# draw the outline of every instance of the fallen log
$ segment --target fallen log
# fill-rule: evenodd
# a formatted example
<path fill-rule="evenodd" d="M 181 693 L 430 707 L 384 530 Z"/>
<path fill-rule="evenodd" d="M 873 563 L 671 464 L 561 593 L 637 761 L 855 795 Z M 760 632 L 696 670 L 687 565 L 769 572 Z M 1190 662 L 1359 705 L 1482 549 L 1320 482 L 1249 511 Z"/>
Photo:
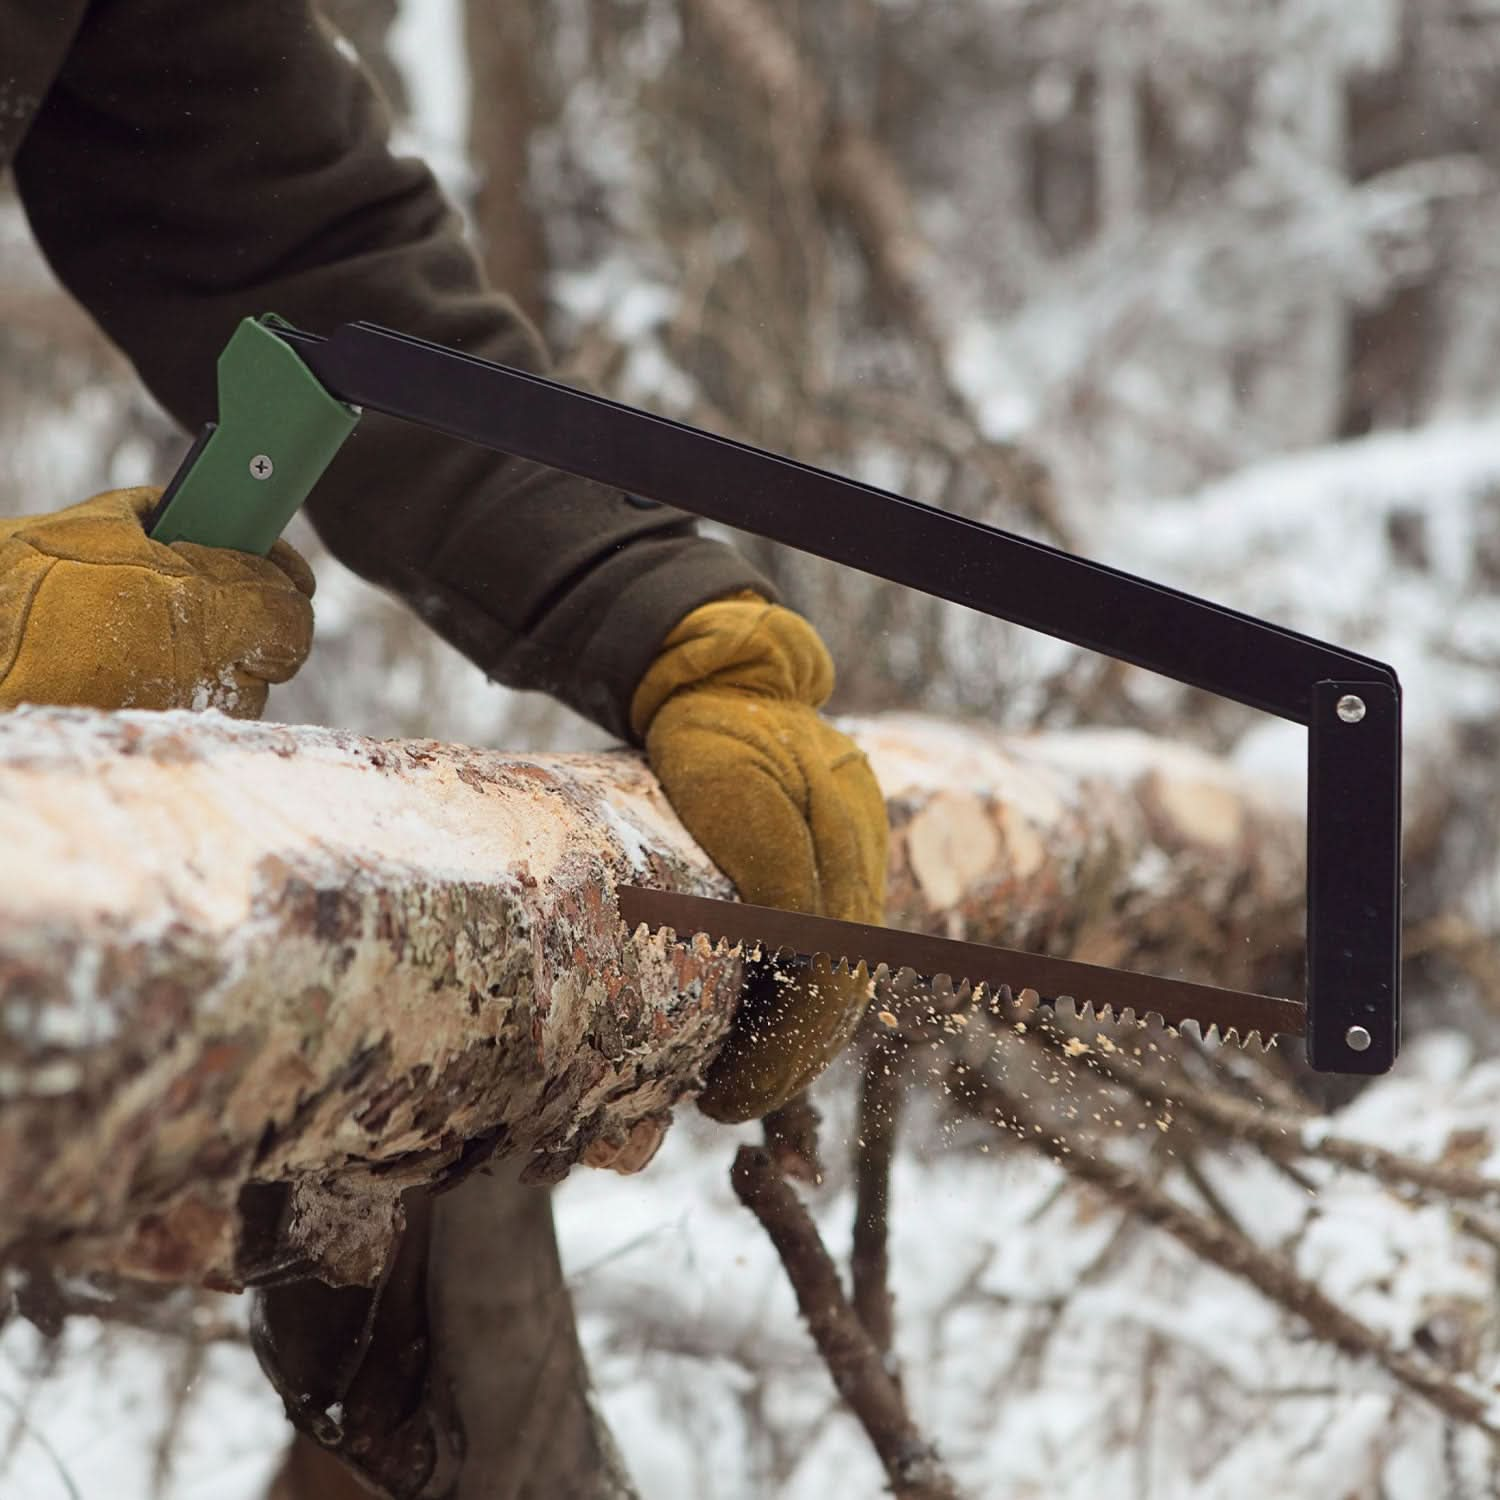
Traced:
<path fill-rule="evenodd" d="M 238 723 L 212 715 L 23 710 L 0 720 L 0 1255 L 228 1289 L 309 1270 L 338 1283 L 372 1279 L 395 1229 L 403 1190 L 451 1181 L 496 1153 L 518 1160 L 523 1181 L 556 1181 L 578 1162 L 636 1171 L 648 1161 L 675 1104 L 692 1093 L 726 1030 L 740 986 L 737 955 L 624 933 L 611 896 L 620 878 L 720 896 L 729 888 L 681 828 L 640 757 L 629 753 L 520 756 L 423 741 L 380 742 L 316 728 Z M 1208 757 L 1125 733 L 1006 738 L 910 718 L 854 725 L 887 791 L 894 829 L 889 919 L 902 925 L 1241 984 L 1299 940 L 1300 836 L 1296 818 Z"/>

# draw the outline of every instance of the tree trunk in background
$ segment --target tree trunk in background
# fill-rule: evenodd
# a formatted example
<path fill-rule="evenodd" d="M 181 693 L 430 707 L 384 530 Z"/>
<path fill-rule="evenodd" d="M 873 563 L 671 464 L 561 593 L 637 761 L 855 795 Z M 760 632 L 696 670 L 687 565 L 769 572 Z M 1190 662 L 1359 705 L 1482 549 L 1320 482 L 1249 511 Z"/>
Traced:
<path fill-rule="evenodd" d="M 396 118 L 402 119 L 409 113 L 409 97 L 404 76 L 391 54 L 388 45 L 389 33 L 399 14 L 399 0 L 317 0 L 318 6 L 333 25 L 354 47 L 364 65 L 375 78 Z"/>
<path fill-rule="evenodd" d="M 1139 94 L 1139 69 L 1133 54 L 1123 46 L 1120 36 L 1101 61 L 1097 77 L 1094 118 L 1099 198 L 1098 219 L 1102 235 L 1117 234 L 1137 226 L 1145 207 L 1145 174 Z"/>
<path fill-rule="evenodd" d="M 1059 255 L 1084 246 L 1098 230 L 1102 194 L 1099 187 L 1098 132 L 1094 126 L 1096 81 L 1085 69 L 1053 69 L 1035 85 L 1027 152 L 1031 218 L 1044 242 Z"/>
<path fill-rule="evenodd" d="M 533 55 L 539 39 L 530 0 L 465 0 L 465 26 L 470 74 L 469 156 L 477 178 L 471 210 L 490 282 L 513 298 L 539 327 L 545 324 L 545 241 L 529 192 L 529 151 L 532 131 L 541 109 Z"/>
<path fill-rule="evenodd" d="M 1377 307 L 1360 309 L 1351 314 L 1346 375 L 1337 436 L 1354 439 L 1374 431 L 1414 425 L 1419 420 L 1428 391 L 1432 324 L 1437 311 L 1432 286 L 1425 282 L 1396 288 Z"/>
<path fill-rule="evenodd" d="M 1257 371 L 1259 395 L 1288 449 L 1330 442 L 1338 435 L 1350 349 L 1350 304 L 1342 270 L 1311 248 L 1302 251 L 1303 275 L 1284 334 Z M 1341 185 L 1347 181 L 1346 71 L 1340 59 L 1314 52 L 1306 56 L 1279 58 L 1265 66 L 1255 101 L 1259 130 L 1293 157 L 1295 169 L 1311 180 L 1320 174 Z M 1286 378 L 1289 367 L 1300 372 L 1294 382 Z"/>
<path fill-rule="evenodd" d="M 1381 301 L 1353 309 L 1338 436 L 1357 437 L 1382 428 L 1408 426 L 1421 419 L 1433 395 L 1434 359 L 1438 352 L 1439 289 L 1444 277 L 1462 280 L 1462 263 L 1451 244 L 1443 243 L 1443 254 L 1412 279 L 1395 286 Z M 1474 150 L 1476 144 L 1463 129 L 1453 129 L 1444 112 L 1428 108 L 1422 94 L 1418 55 L 1420 36 L 1408 15 L 1401 51 L 1390 67 L 1349 79 L 1347 92 L 1349 176 L 1355 182 L 1366 181 L 1410 161 L 1417 141 L 1428 158 Z"/>

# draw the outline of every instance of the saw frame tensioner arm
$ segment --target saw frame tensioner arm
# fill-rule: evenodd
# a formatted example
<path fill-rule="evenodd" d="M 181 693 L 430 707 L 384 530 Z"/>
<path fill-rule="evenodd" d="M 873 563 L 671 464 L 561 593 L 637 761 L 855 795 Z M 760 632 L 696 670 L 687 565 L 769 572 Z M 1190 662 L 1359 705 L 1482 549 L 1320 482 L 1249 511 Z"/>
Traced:
<path fill-rule="evenodd" d="M 186 540 L 265 553 L 368 408 L 690 512 L 1070 642 L 1305 726 L 1308 731 L 1306 1048 L 1312 1068 L 1355 1075 L 1388 1071 L 1398 1051 L 1401 893 L 1401 693 L 1395 670 L 1380 662 L 1159 584 L 841 476 L 529 374 L 369 324 L 343 324 L 325 339 L 268 316 L 242 322 L 218 361 L 219 421 L 204 431 L 175 476 L 147 529 L 162 541 Z M 1227 1010 L 1203 1020 L 1234 1026 Z"/>

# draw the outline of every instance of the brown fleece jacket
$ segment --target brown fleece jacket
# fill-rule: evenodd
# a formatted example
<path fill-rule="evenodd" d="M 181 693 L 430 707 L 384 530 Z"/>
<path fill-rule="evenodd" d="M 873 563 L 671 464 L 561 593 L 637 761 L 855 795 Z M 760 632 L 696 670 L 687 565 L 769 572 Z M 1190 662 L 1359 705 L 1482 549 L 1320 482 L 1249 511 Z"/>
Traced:
<path fill-rule="evenodd" d="M 547 369 L 540 341 L 510 302 L 487 288 L 451 207 L 421 163 L 391 155 L 384 110 L 368 79 L 302 0 L 0 0 L 0 169 L 10 162 L 34 233 L 59 277 L 131 359 L 145 384 L 188 429 L 213 417 L 215 358 L 241 317 L 273 311 L 316 333 L 362 318 L 533 371 Z M 768 587 L 733 550 L 697 536 L 684 514 L 369 414 L 310 500 L 310 518 L 334 553 L 358 572 L 400 594 L 431 625 L 499 682 L 548 692 L 627 738 L 631 695 L 667 633 L 691 608 L 739 589 Z"/>

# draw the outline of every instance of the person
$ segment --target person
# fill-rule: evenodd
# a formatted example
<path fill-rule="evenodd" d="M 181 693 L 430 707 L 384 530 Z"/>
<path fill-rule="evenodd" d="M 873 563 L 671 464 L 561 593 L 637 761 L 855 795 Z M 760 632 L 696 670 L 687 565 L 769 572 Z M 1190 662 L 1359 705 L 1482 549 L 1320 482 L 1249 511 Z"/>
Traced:
<path fill-rule="evenodd" d="M 393 155 L 383 105 L 364 71 L 305 0 L 204 4 L 199 0 L 0 0 L 0 169 L 9 164 L 32 232 L 61 282 L 124 352 L 159 402 L 190 431 L 213 416 L 215 359 L 241 318 L 272 311 L 313 332 L 364 319 L 516 367 L 547 371 L 540 339 L 509 301 L 487 286 L 455 213 L 422 163 Z M 368 413 L 310 499 L 307 512 L 333 554 L 395 594 L 498 683 L 548 692 L 645 751 L 680 819 L 748 901 L 877 923 L 882 914 L 887 829 L 882 797 L 863 755 L 817 713 L 833 689 L 833 663 L 817 635 L 731 547 L 703 538 L 680 512 Z M 160 492 L 139 488 L 0 523 L 0 709 L 31 702 L 260 714 L 269 687 L 293 674 L 311 646 L 313 580 L 304 562 L 283 543 L 266 559 L 147 538 L 140 522 Z M 856 984 L 791 985 L 779 1007 L 735 1028 L 699 1102 L 716 1118 L 747 1119 L 768 1113 L 804 1087 L 845 1039 L 865 1000 Z"/>

